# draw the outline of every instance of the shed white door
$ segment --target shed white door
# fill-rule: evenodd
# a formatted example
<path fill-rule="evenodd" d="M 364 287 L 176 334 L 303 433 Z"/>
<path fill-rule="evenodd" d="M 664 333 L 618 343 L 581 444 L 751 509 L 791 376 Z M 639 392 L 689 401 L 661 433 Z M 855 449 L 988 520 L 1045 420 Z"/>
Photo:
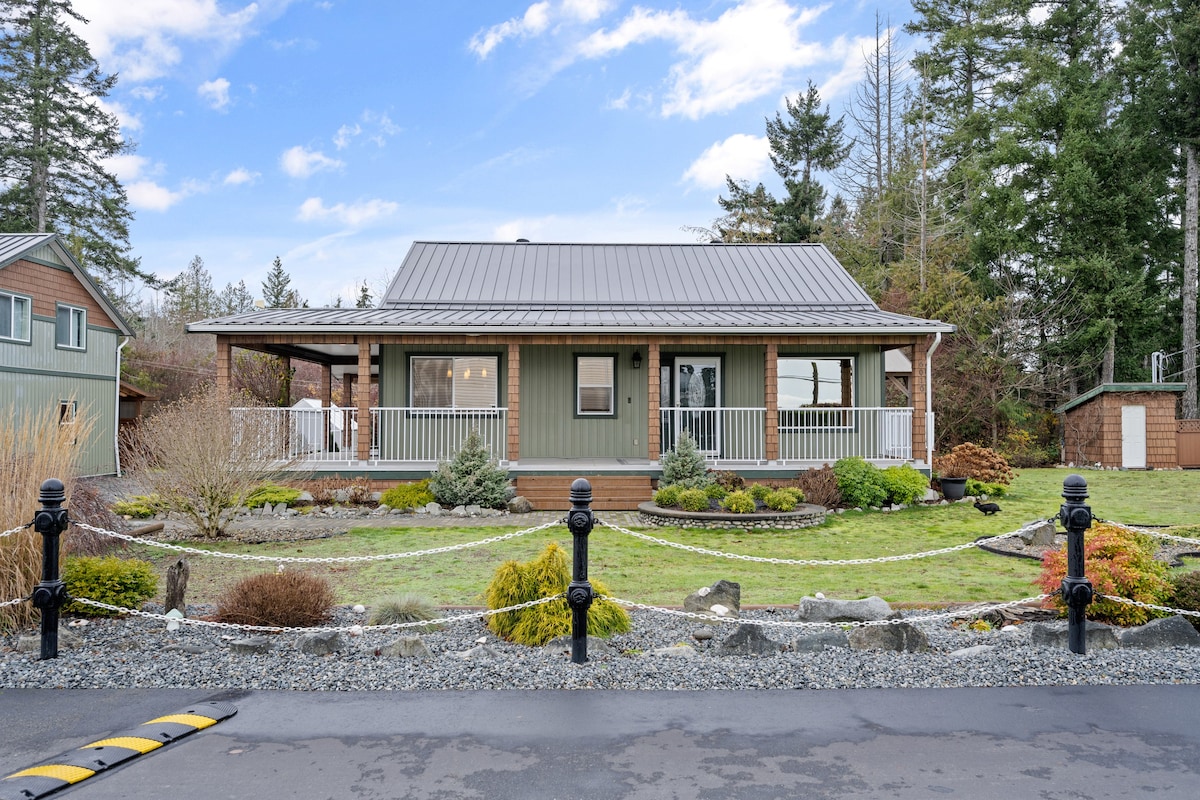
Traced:
<path fill-rule="evenodd" d="M 1146 446 L 1146 406 L 1136 406 L 1130 405 L 1122 407 L 1122 464 L 1123 468 L 1142 469 L 1147 467 Z"/>

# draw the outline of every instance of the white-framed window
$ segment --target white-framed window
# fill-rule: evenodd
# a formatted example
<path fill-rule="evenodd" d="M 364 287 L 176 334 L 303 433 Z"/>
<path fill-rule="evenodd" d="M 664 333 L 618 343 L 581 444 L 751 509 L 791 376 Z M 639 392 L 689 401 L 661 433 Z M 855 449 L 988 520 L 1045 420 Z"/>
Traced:
<path fill-rule="evenodd" d="M 76 400 L 60 400 L 59 407 L 59 425 L 71 429 L 71 445 L 76 444 L 78 439 L 76 424 L 78 417 L 78 404 Z"/>
<path fill-rule="evenodd" d="M 411 356 L 410 361 L 410 406 L 414 408 L 441 409 L 485 409 L 497 407 L 498 389 L 498 366 L 499 360 L 497 356 Z"/>
<path fill-rule="evenodd" d="M 22 342 L 29 342 L 31 337 L 30 326 L 32 301 L 30 297 L 17 294 L 6 291 L 0 291 L 0 339 L 12 340 Z"/>
<path fill-rule="evenodd" d="M 781 427 L 845 427 L 852 423 L 845 413 L 827 410 L 854 408 L 854 359 L 847 357 L 817 357 L 779 356 L 778 361 L 778 406 Z"/>
<path fill-rule="evenodd" d="M 615 416 L 615 355 L 576 355 L 576 414 L 580 416 Z"/>
<path fill-rule="evenodd" d="M 78 349 L 86 349 L 86 308 L 67 305 L 59 303 L 56 308 L 56 345 L 61 348 Z"/>

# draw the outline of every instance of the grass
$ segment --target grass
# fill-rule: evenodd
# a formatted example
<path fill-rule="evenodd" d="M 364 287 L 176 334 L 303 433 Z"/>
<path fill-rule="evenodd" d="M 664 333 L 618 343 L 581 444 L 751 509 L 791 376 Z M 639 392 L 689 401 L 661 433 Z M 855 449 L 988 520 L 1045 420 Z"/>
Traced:
<path fill-rule="evenodd" d="M 931 558 L 878 565 L 810 567 L 759 564 L 688 553 L 648 543 L 598 526 L 589 539 L 589 574 L 606 582 L 616 596 L 639 602 L 678 607 L 689 593 L 723 578 L 741 583 L 743 604 L 791 605 L 816 592 L 848 599 L 877 594 L 890 602 L 932 606 L 971 601 L 1005 601 L 1033 595 L 1038 561 L 1000 557 L 973 549 Z M 824 526 L 793 532 L 712 531 L 664 528 L 650 530 L 654 536 L 688 545 L 764 557 L 842 559 L 893 555 L 942 548 L 1013 530 L 1026 522 L 1055 515 L 1061 503 L 1062 482 L 1070 469 L 1023 470 L 1006 497 L 997 499 L 1003 511 L 987 518 L 968 504 L 912 508 L 890 513 L 852 512 L 832 516 Z M 419 594 L 440 605 L 477 605 L 496 568 L 506 559 L 531 560 L 553 540 L 570 549 L 571 537 L 563 526 L 485 547 L 423 557 L 355 565 L 304 565 L 305 570 L 331 579 L 339 602 L 371 604 L 387 596 L 406 593 Z M 1193 500 L 1200 494 L 1200 472 L 1172 471 L 1142 472 L 1083 472 L 1095 516 L 1132 524 L 1185 526 L 1200 522 Z M 518 528 L 357 529 L 345 536 L 311 541 L 264 545 L 241 545 L 225 542 L 205 546 L 226 551 L 261 555 L 331 557 L 402 552 L 474 541 Z M 245 575 L 274 570 L 274 565 L 193 557 L 188 602 L 213 602 L 224 589 Z M 157 561 L 162 572 L 175 557 L 135 546 L 132 554 Z"/>

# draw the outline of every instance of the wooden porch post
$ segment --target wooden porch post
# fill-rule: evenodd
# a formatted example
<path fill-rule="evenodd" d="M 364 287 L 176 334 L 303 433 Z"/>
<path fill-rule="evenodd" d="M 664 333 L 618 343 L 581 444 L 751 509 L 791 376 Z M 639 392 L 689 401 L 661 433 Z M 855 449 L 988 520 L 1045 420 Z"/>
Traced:
<path fill-rule="evenodd" d="M 371 340 L 366 337 L 358 337 L 358 361 L 357 390 L 356 395 L 358 432 L 357 453 L 357 459 L 362 462 L 370 461 L 371 438 L 373 434 L 370 413 L 371 365 Z"/>
<path fill-rule="evenodd" d="M 227 397 L 231 390 L 232 370 L 232 359 L 231 352 L 232 348 L 229 337 L 224 335 L 216 335 L 216 384 L 218 392 Z"/>
<path fill-rule="evenodd" d="M 926 355 L 929 345 L 929 337 L 923 337 L 912 345 L 912 371 L 911 376 L 913 417 L 912 424 L 912 460 L 923 460 L 930 443 L 927 437 L 926 418 L 927 407 L 925 390 L 926 380 Z"/>
<path fill-rule="evenodd" d="M 778 406 L 778 344 L 770 343 L 765 347 L 764 387 L 765 409 L 765 458 L 769 461 L 777 461 L 780 457 L 779 443 Z"/>
<path fill-rule="evenodd" d="M 330 446 L 330 414 L 328 410 L 332 404 L 332 366 L 324 363 L 321 368 L 319 393 L 322 410 L 323 427 L 322 451 Z"/>
<path fill-rule="evenodd" d="M 354 391 L 354 385 L 355 373 L 348 373 L 343 374 L 342 383 L 342 407 L 347 408 L 355 407 L 356 403 Z"/>
<path fill-rule="evenodd" d="M 520 345 L 516 343 L 509 343 L 507 347 L 507 404 L 508 408 L 507 431 L 507 461 L 518 461 L 520 456 L 519 440 L 520 424 L 519 408 L 520 404 Z"/>
<path fill-rule="evenodd" d="M 661 425 L 660 402 L 661 393 L 660 382 L 660 348 L 658 343 L 652 341 L 647 344 L 648 421 L 647 448 L 649 461 L 657 461 L 660 455 L 661 439 Z"/>

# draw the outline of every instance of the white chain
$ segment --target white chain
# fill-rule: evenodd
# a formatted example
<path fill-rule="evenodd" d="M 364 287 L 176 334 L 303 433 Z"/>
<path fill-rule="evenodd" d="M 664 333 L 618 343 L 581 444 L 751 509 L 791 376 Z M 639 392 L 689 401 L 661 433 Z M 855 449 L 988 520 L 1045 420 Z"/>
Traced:
<path fill-rule="evenodd" d="M 0 533 L 0 538 L 4 538 L 15 534 L 32 526 L 32 522 L 25 524 Z"/>
<path fill-rule="evenodd" d="M 1127 598 L 1097 593 L 1093 596 L 1097 599 L 1110 600 L 1119 603 L 1153 610 L 1200 618 L 1200 612 L 1196 611 L 1191 611 L 1147 603 Z"/>
<path fill-rule="evenodd" d="M 852 628 L 897 625 L 902 623 L 921 624 L 949 619 L 956 619 L 971 615 L 1038 602 L 1048 598 L 1048 593 L 993 605 L 979 605 L 944 613 L 871 621 L 833 622 L 811 622 L 779 620 L 742 619 L 664 608 L 608 596 L 597 595 L 596 599 L 608 600 L 622 606 L 667 615 L 727 624 L 753 624 L 770 627 L 809 629 L 818 628 Z"/>
<path fill-rule="evenodd" d="M 564 599 L 565 592 L 503 608 L 483 610 L 457 616 L 410 622 L 379 625 L 297 627 L 261 626 L 174 617 L 117 606 L 84 598 L 71 597 L 72 601 L 117 613 L 162 621 L 219 629 L 277 633 L 318 633 L 322 632 L 361 633 L 391 631 L 447 624 L 485 618 L 503 613 L 520 610 Z"/>
<path fill-rule="evenodd" d="M 366 556 L 320 557 L 299 557 L 239 554 L 183 546 L 141 538 L 96 527 L 83 523 L 72 523 L 77 527 L 103 535 L 143 545 L 196 555 L 248 561 L 297 564 L 304 563 L 330 564 L 371 562 L 404 559 L 457 551 L 501 542 L 560 525 L 563 521 L 557 520 L 534 527 L 477 541 L 417 551 Z"/>
<path fill-rule="evenodd" d="M 945 554 L 977 547 L 1019 535 L 1043 522 L 1032 523 L 1015 531 L 954 546 L 936 550 L 892 556 L 870 558 L 822 560 L 818 559 L 791 559 L 771 557 L 760 557 L 713 550 L 674 542 L 623 528 L 617 525 L 597 520 L 598 524 L 633 537 L 657 544 L 686 551 L 723 558 L 753 562 L 788 565 L 809 566 L 840 566 L 905 561 Z"/>
<path fill-rule="evenodd" d="M 1131 531 L 1158 538 L 1193 544 L 1200 546 L 1200 539 L 1183 537 L 1163 532 L 1157 530 L 1138 527 L 1117 522 L 1110 522 L 1106 521 L 1106 523 L 1122 529 Z"/>
<path fill-rule="evenodd" d="M 3 608 L 16 605 L 27 601 L 30 598 L 17 598 L 12 600 L 0 603 L 0 608 Z"/>

